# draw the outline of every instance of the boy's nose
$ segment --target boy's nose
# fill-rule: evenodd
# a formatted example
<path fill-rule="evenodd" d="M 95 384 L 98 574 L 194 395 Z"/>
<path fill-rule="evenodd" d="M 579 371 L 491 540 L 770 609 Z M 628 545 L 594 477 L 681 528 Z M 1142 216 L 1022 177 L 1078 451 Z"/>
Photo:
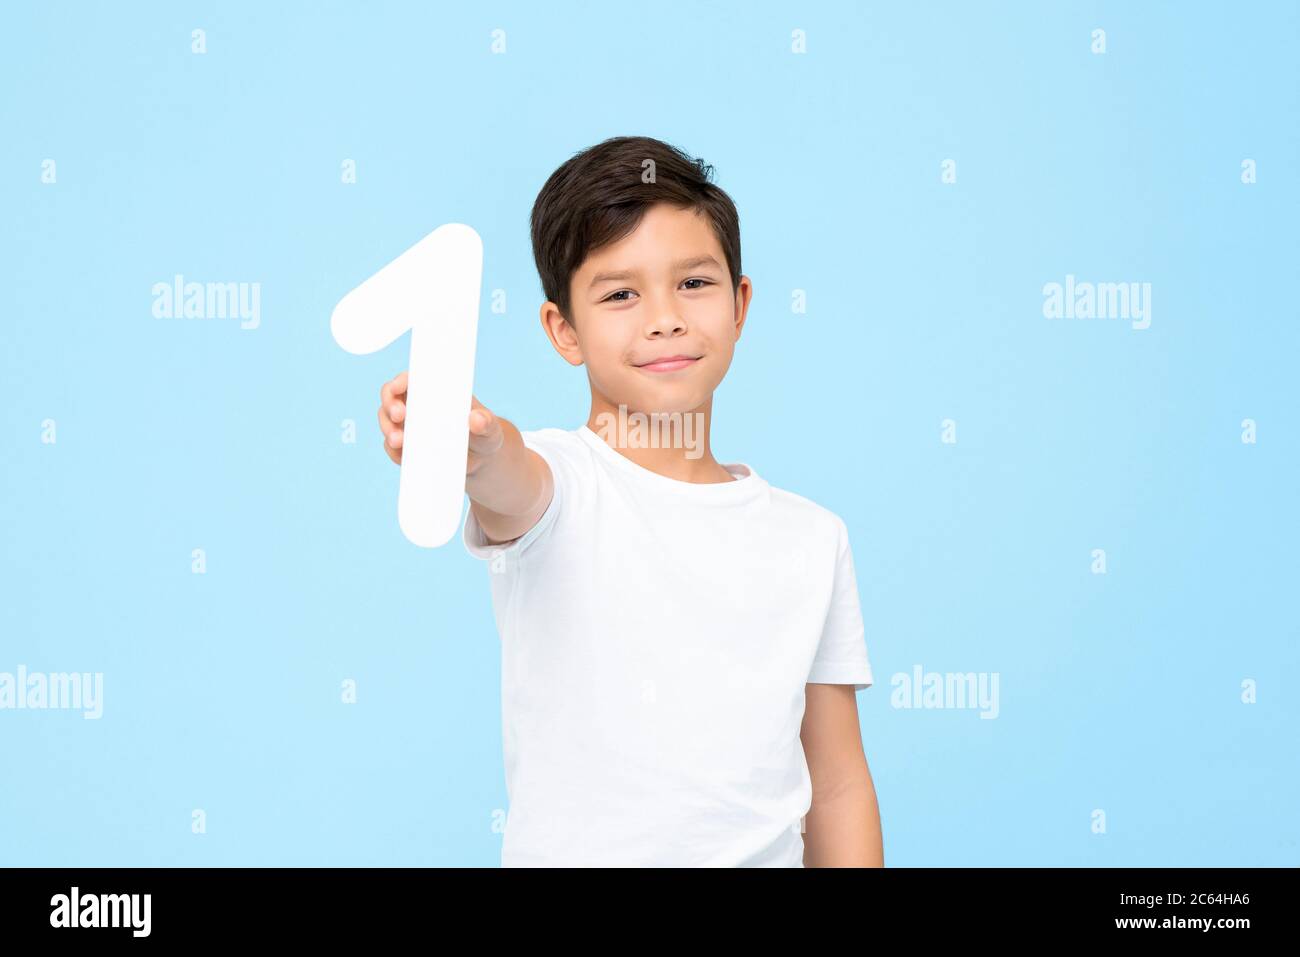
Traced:
<path fill-rule="evenodd" d="M 671 314 L 662 314 L 651 320 L 646 329 L 647 334 L 652 337 L 676 336 L 685 333 L 686 329 L 685 321 L 679 316 Z"/>

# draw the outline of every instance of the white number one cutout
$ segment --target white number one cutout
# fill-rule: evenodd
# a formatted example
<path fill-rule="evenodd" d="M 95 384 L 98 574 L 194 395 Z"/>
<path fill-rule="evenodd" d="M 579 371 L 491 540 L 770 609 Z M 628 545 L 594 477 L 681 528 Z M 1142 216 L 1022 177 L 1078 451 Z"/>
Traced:
<path fill-rule="evenodd" d="M 474 228 L 453 222 L 439 227 L 343 297 L 331 315 L 331 332 L 338 345 L 350 353 L 364 356 L 386 348 L 409 330 L 411 334 L 398 506 L 399 528 L 412 543 L 422 547 L 442 546 L 456 534 L 462 514 L 482 265 L 482 241 Z"/>

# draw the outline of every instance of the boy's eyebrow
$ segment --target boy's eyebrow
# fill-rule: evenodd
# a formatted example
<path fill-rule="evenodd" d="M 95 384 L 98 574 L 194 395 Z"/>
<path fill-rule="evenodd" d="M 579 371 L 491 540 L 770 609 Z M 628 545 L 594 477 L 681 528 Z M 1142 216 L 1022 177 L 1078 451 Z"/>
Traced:
<path fill-rule="evenodd" d="M 717 268 L 722 268 L 715 258 L 710 255 L 701 255 L 677 261 L 672 264 L 672 270 L 677 271 L 691 269 L 707 265 L 711 265 Z M 640 274 L 637 270 L 619 270 L 599 273 L 593 277 L 589 287 L 593 287 L 601 282 L 634 278 Z"/>

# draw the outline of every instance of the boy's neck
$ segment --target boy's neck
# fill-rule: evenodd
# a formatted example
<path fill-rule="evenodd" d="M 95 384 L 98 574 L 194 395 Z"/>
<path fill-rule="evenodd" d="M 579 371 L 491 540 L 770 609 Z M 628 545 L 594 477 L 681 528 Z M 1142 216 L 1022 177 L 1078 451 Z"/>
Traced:
<path fill-rule="evenodd" d="M 617 452 L 635 464 L 665 477 L 689 483 L 706 484 L 734 481 L 734 477 L 713 458 L 710 445 L 712 397 L 698 409 L 682 413 L 638 414 L 593 395 L 587 427 Z"/>

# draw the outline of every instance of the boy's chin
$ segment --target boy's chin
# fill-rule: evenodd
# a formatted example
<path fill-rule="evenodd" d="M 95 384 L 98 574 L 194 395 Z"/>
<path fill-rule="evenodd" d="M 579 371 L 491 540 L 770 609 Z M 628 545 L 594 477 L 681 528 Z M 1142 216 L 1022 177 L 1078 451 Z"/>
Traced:
<path fill-rule="evenodd" d="M 634 408 L 648 413 L 652 412 L 669 414 L 690 412 L 699 409 L 709 401 L 711 393 L 700 389 L 698 385 L 688 388 L 684 386 L 675 388 L 670 386 L 657 389 L 639 391 L 628 404 L 629 411 Z"/>
<path fill-rule="evenodd" d="M 655 415 L 664 415 L 685 414 L 699 409 L 707 400 L 707 396 L 700 398 L 696 396 L 679 395 L 675 396 L 655 395 L 637 395 L 613 403 L 617 409 L 621 409 L 629 416 L 638 413 L 648 416 Z"/>

